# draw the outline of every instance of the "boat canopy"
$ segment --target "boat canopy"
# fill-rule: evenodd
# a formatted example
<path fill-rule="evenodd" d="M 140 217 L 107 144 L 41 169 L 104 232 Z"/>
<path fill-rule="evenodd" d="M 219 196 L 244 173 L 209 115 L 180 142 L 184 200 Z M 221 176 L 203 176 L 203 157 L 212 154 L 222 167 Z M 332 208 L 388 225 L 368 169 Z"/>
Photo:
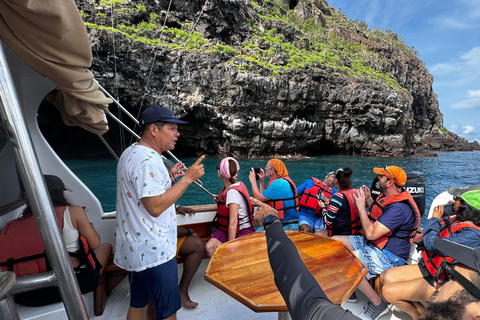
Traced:
<path fill-rule="evenodd" d="M 113 102 L 101 92 L 92 72 L 88 69 L 93 59 L 86 29 L 74 0 L 44 0 L 40 1 L 16 0 L 0 0 L 0 37 L 11 50 L 30 67 L 43 76 L 52 80 L 59 87 L 47 95 L 46 100 L 55 105 L 60 112 L 63 120 L 68 125 L 73 126 L 77 125 L 96 134 L 102 134 L 109 130 L 105 114 L 108 110 L 108 104 Z"/>

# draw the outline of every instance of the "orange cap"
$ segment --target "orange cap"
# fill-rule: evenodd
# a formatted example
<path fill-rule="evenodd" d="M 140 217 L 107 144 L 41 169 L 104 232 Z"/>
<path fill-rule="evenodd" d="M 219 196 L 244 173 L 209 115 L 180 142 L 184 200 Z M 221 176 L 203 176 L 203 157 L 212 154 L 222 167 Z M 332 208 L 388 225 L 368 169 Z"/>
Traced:
<path fill-rule="evenodd" d="M 380 175 L 384 175 L 389 179 L 399 186 L 404 186 L 406 182 L 407 178 L 407 176 L 405 172 L 402 168 L 395 166 L 386 166 L 385 168 L 381 168 L 375 167 L 373 170 L 373 172 Z"/>

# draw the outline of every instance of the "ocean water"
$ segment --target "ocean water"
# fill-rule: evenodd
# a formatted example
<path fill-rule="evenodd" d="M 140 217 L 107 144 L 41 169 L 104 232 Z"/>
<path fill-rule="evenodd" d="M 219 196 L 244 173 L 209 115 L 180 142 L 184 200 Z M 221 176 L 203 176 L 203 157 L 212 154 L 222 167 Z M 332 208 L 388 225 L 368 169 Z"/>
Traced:
<path fill-rule="evenodd" d="M 463 187 L 471 185 L 480 185 L 480 150 L 472 152 L 438 152 L 438 157 L 420 157 L 390 158 L 347 156 L 323 156 L 301 159 L 284 159 L 289 175 L 297 186 L 313 176 L 322 179 L 328 172 L 333 171 L 341 167 L 351 167 L 353 171 L 353 187 L 358 187 L 364 184 L 370 186 L 374 178 L 373 167 L 383 167 L 387 165 L 394 165 L 399 166 L 409 171 L 417 171 L 423 173 L 425 181 L 426 193 L 426 214 L 435 196 L 451 187 Z M 115 211 L 116 183 L 116 159 L 78 159 L 76 160 L 64 160 L 67 165 L 92 191 L 99 199 L 105 212 Z M 220 157 L 206 157 L 203 161 L 205 168 L 205 174 L 201 179 L 204 187 L 214 194 L 218 194 L 223 184 L 217 175 L 216 167 L 221 159 Z M 212 197 L 193 183 L 176 204 L 183 205 L 208 204 L 214 203 Z M 251 192 L 248 174 L 251 167 L 260 167 L 264 168 L 268 159 L 259 159 L 237 158 L 240 166 L 239 180 L 244 182 Z M 187 167 L 195 162 L 197 158 L 181 158 Z"/>

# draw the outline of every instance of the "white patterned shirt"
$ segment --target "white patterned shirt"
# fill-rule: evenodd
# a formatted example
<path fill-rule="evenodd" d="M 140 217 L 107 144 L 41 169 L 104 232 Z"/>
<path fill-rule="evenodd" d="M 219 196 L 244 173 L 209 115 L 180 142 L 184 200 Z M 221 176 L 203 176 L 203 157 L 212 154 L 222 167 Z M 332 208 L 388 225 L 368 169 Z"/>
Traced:
<path fill-rule="evenodd" d="M 145 197 L 154 197 L 162 194 L 171 187 L 172 183 L 167 169 L 160 154 L 149 148 L 137 144 L 133 144 L 123 152 L 117 167 L 116 240 L 114 263 L 123 269 L 130 271 L 141 271 L 164 263 L 174 258 L 176 253 L 177 227 L 176 213 L 174 203 L 158 217 L 154 217 L 149 214 L 140 200 Z"/>

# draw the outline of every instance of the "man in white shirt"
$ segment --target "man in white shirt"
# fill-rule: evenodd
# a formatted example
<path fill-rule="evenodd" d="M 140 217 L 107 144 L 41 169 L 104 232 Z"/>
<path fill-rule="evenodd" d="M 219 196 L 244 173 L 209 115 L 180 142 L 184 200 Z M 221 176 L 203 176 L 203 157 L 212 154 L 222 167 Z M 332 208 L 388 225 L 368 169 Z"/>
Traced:
<path fill-rule="evenodd" d="M 117 167 L 117 222 L 115 255 L 114 262 L 120 267 L 128 271 L 131 295 L 130 307 L 126 319 L 144 319 L 147 305 L 150 300 L 155 301 L 156 319 L 176 319 L 176 311 L 182 306 L 177 282 L 178 276 L 175 256 L 176 252 L 177 226 L 175 203 L 191 183 L 204 175 L 203 161 L 204 156 L 200 157 L 186 172 L 184 176 L 173 187 L 169 173 L 162 159 L 162 152 L 169 150 L 173 150 L 179 136 L 178 124 L 186 124 L 187 122 L 176 119 L 167 108 L 154 106 L 146 109 L 141 116 L 140 123 L 143 127 L 140 141 L 132 145 L 123 152 Z M 173 177 L 184 175 L 179 172 L 185 168 L 180 161 L 172 169 Z"/>

